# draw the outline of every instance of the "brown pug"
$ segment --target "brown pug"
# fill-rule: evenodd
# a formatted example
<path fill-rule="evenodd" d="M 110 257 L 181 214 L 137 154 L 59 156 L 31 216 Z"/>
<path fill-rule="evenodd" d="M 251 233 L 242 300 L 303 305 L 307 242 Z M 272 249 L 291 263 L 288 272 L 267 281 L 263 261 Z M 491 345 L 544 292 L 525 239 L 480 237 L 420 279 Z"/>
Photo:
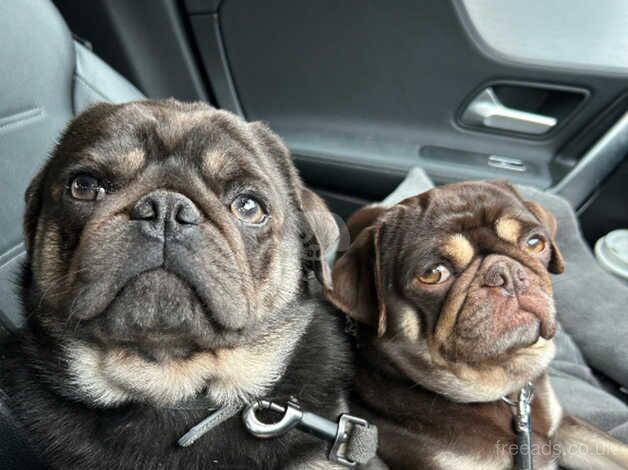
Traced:
<path fill-rule="evenodd" d="M 392 469 L 505 469 L 514 467 L 515 437 L 513 418 L 516 409 L 501 398 L 518 399 L 518 392 L 530 381 L 536 386 L 532 406 L 532 451 L 535 469 L 555 469 L 559 464 L 570 468 L 593 469 L 628 468 L 628 448 L 607 435 L 570 416 L 564 416 L 545 372 L 555 352 L 552 338 L 557 328 L 550 274 L 563 272 L 563 260 L 555 241 L 556 219 L 538 204 L 523 200 L 508 183 L 469 182 L 439 187 L 389 208 L 370 206 L 356 213 L 349 221 L 350 232 L 358 237 L 333 268 L 333 289 L 326 293 L 336 306 L 357 321 L 358 368 L 354 397 L 355 407 L 377 424 L 380 431 L 380 455 Z"/>
<path fill-rule="evenodd" d="M 244 404 L 265 397 L 283 404 L 294 395 L 304 408 L 333 420 L 345 406 L 344 391 L 350 371 L 350 352 L 335 316 L 326 311 L 323 303 L 307 299 L 306 274 L 312 268 L 325 283 L 331 273 L 319 257 L 337 238 L 337 226 L 323 202 L 302 184 L 281 140 L 261 123 L 250 123 L 201 103 L 187 104 L 169 101 L 94 106 L 71 123 L 45 167 L 36 176 L 26 194 L 25 235 L 28 254 L 22 284 L 22 296 L 28 325 L 2 361 L 2 381 L 11 409 L 36 446 L 55 468 L 195 468 L 264 469 L 287 468 L 338 468 L 326 460 L 327 443 L 295 430 L 275 439 L 261 440 L 246 433 L 239 414 L 225 421 L 188 448 L 177 447 L 177 439 L 208 415 L 210 408 Z"/>

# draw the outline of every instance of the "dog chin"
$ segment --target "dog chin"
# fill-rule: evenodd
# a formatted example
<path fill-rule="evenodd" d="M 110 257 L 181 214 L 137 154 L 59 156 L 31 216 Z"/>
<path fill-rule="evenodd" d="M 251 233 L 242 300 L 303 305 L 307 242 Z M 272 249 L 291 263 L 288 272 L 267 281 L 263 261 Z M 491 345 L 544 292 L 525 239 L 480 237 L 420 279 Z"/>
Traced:
<path fill-rule="evenodd" d="M 72 386 L 64 389 L 61 393 L 71 393 L 72 398 L 99 407 L 111 407 L 130 402 L 148 403 L 158 406 L 171 406 L 200 395 L 206 396 L 217 405 L 248 402 L 269 392 L 277 380 L 282 376 L 297 343 L 308 323 L 308 316 L 303 316 L 282 324 L 257 338 L 241 344 L 194 352 L 185 357 L 168 356 L 158 362 L 139 353 L 133 348 L 114 346 L 106 347 L 82 340 L 69 340 L 65 342 L 63 350 L 69 381 Z"/>
<path fill-rule="evenodd" d="M 455 401 L 464 402 L 485 402 L 498 400 L 503 396 L 516 392 L 528 383 L 537 380 L 547 369 L 555 354 L 555 346 L 553 341 L 539 337 L 536 342 L 526 347 L 520 348 L 491 365 L 485 364 L 478 368 L 471 364 L 457 364 L 453 369 L 453 374 L 444 373 L 446 386 L 438 391 Z"/>
<path fill-rule="evenodd" d="M 245 350 L 237 351 L 198 352 L 184 359 L 171 358 L 158 362 L 152 361 L 130 349 L 118 348 L 103 350 L 84 343 L 74 342 L 67 345 L 65 349 L 70 381 L 76 389 L 75 398 L 99 407 L 111 407 L 131 402 L 146 403 L 161 407 L 173 406 L 203 394 L 218 405 L 246 401 L 252 397 L 265 393 L 276 376 L 276 371 L 269 372 L 262 369 L 257 377 L 246 362 L 253 359 Z M 256 360 L 255 365 L 262 365 Z"/>
<path fill-rule="evenodd" d="M 193 340 L 185 341 L 180 336 L 172 337 L 168 335 L 154 334 L 129 343 L 121 344 L 118 349 L 127 351 L 130 354 L 135 354 L 141 357 L 147 362 L 160 363 L 171 361 L 184 360 L 190 359 L 195 355 L 203 351 Z M 204 350 L 208 353 L 212 350 Z"/>

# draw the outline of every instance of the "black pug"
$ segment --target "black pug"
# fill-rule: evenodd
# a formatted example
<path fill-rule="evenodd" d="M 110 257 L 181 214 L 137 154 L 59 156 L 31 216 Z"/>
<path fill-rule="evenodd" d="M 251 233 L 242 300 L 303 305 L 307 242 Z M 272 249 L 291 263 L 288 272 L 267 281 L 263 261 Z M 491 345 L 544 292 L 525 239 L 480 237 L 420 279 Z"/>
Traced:
<path fill-rule="evenodd" d="M 305 409 L 332 419 L 346 410 L 345 391 L 351 378 L 351 354 L 338 320 L 320 301 L 307 299 L 306 278 L 314 270 L 325 284 L 330 281 L 329 269 L 317 254 L 329 248 L 338 235 L 337 226 L 323 201 L 304 187 L 281 140 L 261 123 L 248 123 L 227 112 L 216 110 L 203 103 L 186 104 L 170 100 L 94 106 L 70 123 L 50 159 L 27 189 L 24 228 L 28 255 L 20 289 L 28 325 L 4 355 L 2 381 L 12 411 L 51 466 L 61 469 L 211 468 L 248 469 L 303 468 L 339 468 L 325 459 L 328 444 L 296 429 L 276 439 L 262 440 L 248 435 L 238 415 L 226 420 L 188 448 L 177 447 L 177 440 L 208 415 L 208 407 L 242 404 L 266 397 L 283 404 L 293 395 Z"/>

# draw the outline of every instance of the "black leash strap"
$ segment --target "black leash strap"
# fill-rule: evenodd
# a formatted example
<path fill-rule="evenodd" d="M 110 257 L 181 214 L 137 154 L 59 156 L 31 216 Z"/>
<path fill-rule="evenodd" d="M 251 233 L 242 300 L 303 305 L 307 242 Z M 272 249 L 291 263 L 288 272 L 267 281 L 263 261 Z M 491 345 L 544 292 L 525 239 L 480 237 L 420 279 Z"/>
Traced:
<path fill-rule="evenodd" d="M 514 418 L 514 428 L 516 435 L 515 443 L 516 445 L 516 452 L 514 456 L 515 470 L 533 470 L 533 465 L 531 441 L 532 425 L 531 406 L 534 395 L 534 389 L 532 384 L 528 383 L 525 387 L 521 389 L 517 402 L 514 402 L 506 397 L 502 397 L 503 401 L 516 408 L 516 414 Z"/>

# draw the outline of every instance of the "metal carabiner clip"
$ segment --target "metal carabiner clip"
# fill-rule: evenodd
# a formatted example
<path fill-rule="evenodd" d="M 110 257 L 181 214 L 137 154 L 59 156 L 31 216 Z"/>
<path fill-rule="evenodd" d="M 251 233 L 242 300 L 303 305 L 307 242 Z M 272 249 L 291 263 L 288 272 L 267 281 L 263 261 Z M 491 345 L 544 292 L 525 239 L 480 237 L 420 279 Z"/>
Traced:
<path fill-rule="evenodd" d="M 297 404 L 289 401 L 285 407 L 267 400 L 261 400 L 251 404 L 244 409 L 243 416 L 243 420 L 246 427 L 250 433 L 257 437 L 266 439 L 282 435 L 298 425 L 302 420 L 303 416 L 303 412 Z M 279 421 L 271 423 L 264 423 L 257 418 L 256 413 L 259 410 L 270 410 L 279 413 L 283 413 L 282 417 Z"/>
<path fill-rule="evenodd" d="M 333 462 L 352 468 L 356 467 L 356 462 L 341 454 L 351 437 L 350 429 L 355 426 L 368 430 L 360 439 L 367 444 L 368 449 L 373 450 L 367 461 L 375 455 L 377 444 L 377 432 L 375 426 L 370 426 L 367 421 L 347 414 L 342 414 L 337 423 L 311 412 L 303 411 L 297 403 L 290 401 L 284 406 L 265 400 L 261 400 L 246 407 L 243 413 L 244 424 L 250 433 L 259 438 L 270 438 L 282 435 L 294 428 L 300 429 L 332 444 L 327 458 Z M 257 410 L 269 410 L 283 414 L 280 420 L 272 423 L 261 422 L 256 415 Z"/>

